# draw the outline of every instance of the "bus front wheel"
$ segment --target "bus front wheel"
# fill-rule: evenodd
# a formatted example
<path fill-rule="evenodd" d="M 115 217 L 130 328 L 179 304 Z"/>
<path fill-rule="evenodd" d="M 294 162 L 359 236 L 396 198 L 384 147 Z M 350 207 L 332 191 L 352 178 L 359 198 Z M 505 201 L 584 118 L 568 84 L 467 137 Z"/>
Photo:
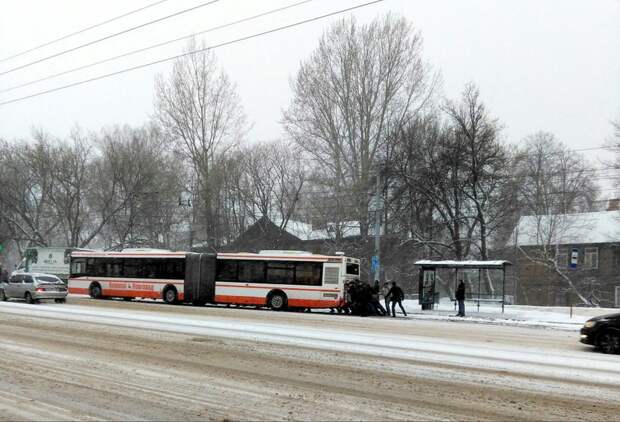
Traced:
<path fill-rule="evenodd" d="M 273 292 L 268 298 L 268 303 L 269 307 L 273 310 L 280 311 L 286 309 L 287 305 L 287 299 L 286 295 L 282 292 Z"/>
<path fill-rule="evenodd" d="M 177 292 L 175 288 L 173 287 L 168 287 L 163 293 L 163 299 L 165 303 L 169 304 L 173 304 L 177 303 Z"/>

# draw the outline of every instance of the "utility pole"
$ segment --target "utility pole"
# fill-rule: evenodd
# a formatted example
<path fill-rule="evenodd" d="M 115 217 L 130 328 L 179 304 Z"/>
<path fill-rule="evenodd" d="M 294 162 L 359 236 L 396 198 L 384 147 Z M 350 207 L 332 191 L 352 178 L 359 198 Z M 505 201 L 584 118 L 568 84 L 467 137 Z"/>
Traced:
<path fill-rule="evenodd" d="M 374 205 L 375 211 L 375 251 L 374 280 L 378 280 L 381 281 L 380 276 L 380 238 L 381 218 L 381 214 L 382 208 L 380 204 L 380 171 L 377 171 L 376 182 L 376 188 Z"/>

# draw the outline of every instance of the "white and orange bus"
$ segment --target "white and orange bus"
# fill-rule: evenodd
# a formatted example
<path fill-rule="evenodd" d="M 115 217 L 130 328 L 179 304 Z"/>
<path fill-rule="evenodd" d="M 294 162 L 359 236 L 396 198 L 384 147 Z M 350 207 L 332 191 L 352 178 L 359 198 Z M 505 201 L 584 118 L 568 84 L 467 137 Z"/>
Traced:
<path fill-rule="evenodd" d="M 230 253 L 204 254 L 155 250 L 127 250 L 120 252 L 75 251 L 71 255 L 71 273 L 69 279 L 69 293 L 87 294 L 94 298 L 118 297 L 127 299 L 138 298 L 162 299 L 167 303 L 185 302 L 199 305 L 213 303 L 266 306 L 278 310 L 289 308 L 320 308 L 341 307 L 344 302 L 344 286 L 347 281 L 359 278 L 360 260 L 340 255 L 331 256 L 295 251 L 263 251 L 259 253 Z"/>

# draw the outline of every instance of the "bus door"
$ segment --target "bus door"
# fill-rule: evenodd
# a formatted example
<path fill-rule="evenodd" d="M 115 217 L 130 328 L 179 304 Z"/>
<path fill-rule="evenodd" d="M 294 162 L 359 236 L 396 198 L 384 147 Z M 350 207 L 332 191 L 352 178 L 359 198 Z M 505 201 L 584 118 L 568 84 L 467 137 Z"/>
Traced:
<path fill-rule="evenodd" d="M 324 300 L 329 299 L 333 300 L 337 300 L 342 298 L 343 286 L 343 280 L 344 276 L 341 263 L 325 263 L 323 269 L 323 287 L 327 289 L 332 289 L 339 290 L 336 292 L 322 292 L 322 299 Z"/>

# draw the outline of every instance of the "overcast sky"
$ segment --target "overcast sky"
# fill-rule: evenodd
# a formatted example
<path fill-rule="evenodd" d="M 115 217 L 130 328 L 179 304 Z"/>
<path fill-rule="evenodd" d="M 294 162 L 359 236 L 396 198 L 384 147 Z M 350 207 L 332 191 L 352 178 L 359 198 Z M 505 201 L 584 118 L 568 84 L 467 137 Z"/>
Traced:
<path fill-rule="evenodd" d="M 504 139 L 516 143 L 528 134 L 541 130 L 549 131 L 575 149 L 600 146 L 612 133 L 609 121 L 620 116 L 620 0 L 571 1 L 563 0 L 475 0 L 388 0 L 353 12 L 362 21 L 368 21 L 378 14 L 390 11 L 406 15 L 423 35 L 425 59 L 443 74 L 443 95 L 457 98 L 467 80 L 476 82 L 491 112 L 505 126 Z M 8 139 L 28 137 L 33 126 L 44 128 L 57 136 L 65 136 L 76 123 L 90 131 L 113 124 L 141 125 L 152 115 L 153 80 L 156 73 L 167 71 L 171 65 L 166 63 L 108 79 L 0 107 L 0 137 Z M 247 114 L 253 125 L 250 139 L 267 140 L 283 137 L 279 121 L 291 98 L 289 80 L 303 60 L 308 57 L 325 27 L 337 18 L 332 18 L 217 49 L 216 53 L 222 65 L 236 83 Z M 0 90 L 127 51 L 206 29 L 227 22 L 293 3 L 300 0 L 222 0 L 213 5 L 15 72 L 0 76 Z M 155 1 L 151 0 L 115 0 L 97 1 L 75 0 L 2 0 L 0 4 L 0 59 Z M 0 62 L 0 73 L 56 52 L 201 3 L 207 0 L 170 0 L 148 10 L 12 60 Z M 208 34 L 206 44 L 214 44 L 358 4 L 366 0 L 315 0 L 304 5 L 255 21 Z M 0 94 L 0 102 L 179 53 L 184 46 L 183 42 L 14 91 Z M 602 157 L 601 150 L 586 153 L 593 159 Z"/>

